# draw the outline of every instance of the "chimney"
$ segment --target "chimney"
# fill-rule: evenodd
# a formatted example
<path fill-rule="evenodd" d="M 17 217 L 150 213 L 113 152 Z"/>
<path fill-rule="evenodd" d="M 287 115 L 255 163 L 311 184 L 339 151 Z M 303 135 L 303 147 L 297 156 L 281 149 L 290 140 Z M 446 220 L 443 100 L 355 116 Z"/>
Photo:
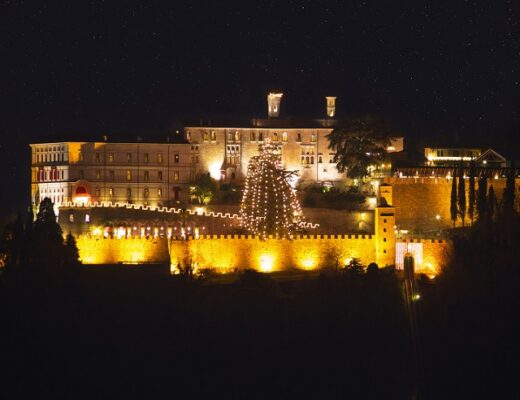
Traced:
<path fill-rule="evenodd" d="M 326 113 L 328 118 L 334 118 L 336 113 L 336 105 L 335 107 L 336 97 L 334 96 L 326 96 Z"/>
<path fill-rule="evenodd" d="M 272 93 L 268 93 L 267 97 L 268 109 L 268 117 L 270 118 L 274 118 L 279 117 L 281 99 L 283 95 L 283 93 L 274 93 L 270 92 Z"/>

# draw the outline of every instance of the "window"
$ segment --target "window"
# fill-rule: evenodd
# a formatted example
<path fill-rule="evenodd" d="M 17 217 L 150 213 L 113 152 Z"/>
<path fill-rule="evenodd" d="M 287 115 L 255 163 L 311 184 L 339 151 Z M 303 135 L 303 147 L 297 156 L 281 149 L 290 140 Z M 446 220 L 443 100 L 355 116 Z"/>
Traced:
<path fill-rule="evenodd" d="M 231 132 L 227 132 L 227 141 L 229 142 L 233 141 L 233 133 Z"/>
<path fill-rule="evenodd" d="M 144 163 L 149 163 L 149 153 L 144 153 L 143 158 Z"/>
<path fill-rule="evenodd" d="M 216 133 L 215 131 L 211 131 L 211 141 L 216 141 Z"/>
<path fill-rule="evenodd" d="M 131 181 L 132 179 L 132 172 L 131 170 L 127 170 L 126 173 L 126 179 L 127 181 Z"/>
<path fill-rule="evenodd" d="M 112 197 L 114 196 L 114 190 L 111 186 L 109 189 L 109 196 Z"/>
<path fill-rule="evenodd" d="M 163 189 L 159 188 L 157 190 L 157 197 L 160 198 L 162 197 L 162 190 Z"/>
<path fill-rule="evenodd" d="M 163 173 L 162 171 L 158 171 L 158 175 L 157 173 L 158 177 L 157 175 L 159 181 L 162 181 L 163 179 Z"/>
<path fill-rule="evenodd" d="M 174 156 L 174 163 L 178 164 L 179 162 L 179 153 L 175 153 Z"/>
<path fill-rule="evenodd" d="M 114 170 L 109 170 L 109 176 L 110 180 L 114 181 Z"/>
<path fill-rule="evenodd" d="M 301 147 L 301 164 L 306 165 L 314 164 L 314 146 L 306 145 L 302 146 Z"/>
<path fill-rule="evenodd" d="M 301 137 L 301 133 L 298 132 L 297 134 L 297 138 L 296 140 L 297 142 L 301 142 L 302 141 Z"/>
<path fill-rule="evenodd" d="M 70 213 L 69 216 L 69 222 L 72 222 L 70 223 L 74 222 L 74 214 Z"/>
<path fill-rule="evenodd" d="M 149 181 L 149 171 L 144 171 L 144 181 Z"/>
<path fill-rule="evenodd" d="M 90 223 L 90 214 L 86 213 L 88 214 L 85 214 L 85 221 L 86 223 Z"/>
<path fill-rule="evenodd" d="M 187 131 L 186 134 L 186 139 L 187 141 L 191 141 L 191 135 L 190 131 Z"/>
<path fill-rule="evenodd" d="M 321 154 L 320 156 L 319 154 L 318 159 L 318 163 L 320 163 L 320 165 L 323 161 Z"/>
<path fill-rule="evenodd" d="M 96 187 L 95 190 L 95 194 L 97 198 L 98 196 L 98 199 L 101 195 L 101 191 L 99 187 Z"/>
<path fill-rule="evenodd" d="M 235 142 L 239 142 L 240 140 L 240 133 L 239 131 L 235 131 L 235 133 L 234 138 Z"/>
<path fill-rule="evenodd" d="M 179 179 L 179 173 L 178 171 L 174 171 L 173 178 L 174 181 L 178 181 Z"/>
<path fill-rule="evenodd" d="M 99 180 L 101 179 L 101 170 L 96 170 L 96 179 Z"/>
<path fill-rule="evenodd" d="M 100 163 L 101 161 L 101 157 L 100 153 L 96 152 L 95 155 L 95 161 L 96 163 Z"/>
<path fill-rule="evenodd" d="M 131 198 L 132 194 L 132 192 L 131 188 L 127 188 L 127 197 L 130 198 Z"/>
<path fill-rule="evenodd" d="M 108 156 L 108 160 L 109 162 L 113 162 L 114 160 L 114 153 L 109 153 Z"/>
<path fill-rule="evenodd" d="M 288 134 L 287 132 L 283 132 L 282 135 L 282 141 L 284 142 L 288 142 Z"/>
<path fill-rule="evenodd" d="M 263 141 L 263 132 L 259 132 L 258 135 L 258 141 Z"/>
<path fill-rule="evenodd" d="M 157 162 L 160 164 L 164 163 L 163 162 L 163 153 L 158 153 L 157 156 Z"/>
<path fill-rule="evenodd" d="M 209 139 L 209 132 L 205 131 L 203 134 L 203 139 L 204 141 L 208 141 Z"/>
<path fill-rule="evenodd" d="M 273 134 L 273 141 L 278 141 L 278 134 L 279 133 L 275 132 Z"/>
<path fill-rule="evenodd" d="M 132 162 L 132 153 L 127 153 L 127 162 L 130 163 Z"/>
<path fill-rule="evenodd" d="M 256 141 L 256 135 L 254 131 L 251 131 L 250 134 L 250 141 L 252 142 Z"/>
<path fill-rule="evenodd" d="M 453 151 L 453 156 L 458 157 L 459 155 L 459 151 Z"/>
<path fill-rule="evenodd" d="M 144 188 L 143 192 L 143 196 L 144 198 L 148 198 L 149 196 L 149 190 L 148 188 Z"/>
<path fill-rule="evenodd" d="M 311 142 L 316 142 L 317 136 L 315 133 L 312 133 L 311 136 Z"/>

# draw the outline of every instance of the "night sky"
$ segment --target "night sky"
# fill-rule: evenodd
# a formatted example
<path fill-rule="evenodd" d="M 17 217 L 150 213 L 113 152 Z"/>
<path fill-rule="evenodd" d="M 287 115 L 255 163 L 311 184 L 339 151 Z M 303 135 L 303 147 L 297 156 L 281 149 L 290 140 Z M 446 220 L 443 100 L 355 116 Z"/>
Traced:
<path fill-rule="evenodd" d="M 437 1 L 433 2 L 261 1 L 232 4 L 220 1 L 147 1 L 72 1 L 44 2 L 3 1 L 0 7 L 0 75 L 1 85 L 0 154 L 3 183 L 15 189 L 15 193 L 3 189 L 0 200 L 6 209 L 16 209 L 28 193 L 28 169 L 27 144 L 49 134 L 63 132 L 109 133 L 115 131 L 164 131 L 177 114 L 233 114 L 265 116 L 267 89 L 278 89 L 286 93 L 281 108 L 285 114 L 323 114 L 324 95 L 338 95 L 338 114 L 370 112 L 386 113 L 412 138 L 449 134 L 467 138 L 492 136 L 494 141 L 510 140 L 519 129 L 520 57 L 519 32 L 520 4 L 513 1 Z"/>

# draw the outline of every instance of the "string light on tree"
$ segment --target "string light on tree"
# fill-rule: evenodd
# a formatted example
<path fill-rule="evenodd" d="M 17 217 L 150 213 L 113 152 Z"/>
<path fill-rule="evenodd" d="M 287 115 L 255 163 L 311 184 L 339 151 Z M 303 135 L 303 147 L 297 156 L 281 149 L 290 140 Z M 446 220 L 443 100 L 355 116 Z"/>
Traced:
<path fill-rule="evenodd" d="M 283 238 L 291 238 L 295 232 L 303 228 L 303 217 L 301 209 L 295 190 L 290 183 L 295 173 L 285 170 L 281 163 L 279 148 L 268 139 L 259 147 L 260 155 L 250 158 L 240 212 L 243 227 L 264 239 L 271 235 Z"/>

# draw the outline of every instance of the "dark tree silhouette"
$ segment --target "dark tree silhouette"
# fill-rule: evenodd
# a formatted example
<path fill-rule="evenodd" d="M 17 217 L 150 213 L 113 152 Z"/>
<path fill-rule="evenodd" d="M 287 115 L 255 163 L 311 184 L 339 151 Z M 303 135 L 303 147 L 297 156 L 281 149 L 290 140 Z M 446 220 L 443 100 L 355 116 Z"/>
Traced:
<path fill-rule="evenodd" d="M 454 228 L 455 226 L 458 215 L 457 210 L 457 184 L 456 169 L 453 170 L 452 185 L 451 189 L 450 206 L 450 216 L 453 223 Z"/>
<path fill-rule="evenodd" d="M 202 174 L 198 175 L 195 179 L 190 185 L 190 196 L 195 197 L 199 204 L 209 204 L 217 192 L 217 184 L 215 180 L 211 178 L 209 174 Z"/>
<path fill-rule="evenodd" d="M 496 203 L 496 199 L 493 187 L 494 186 L 490 185 L 487 198 L 487 215 L 491 221 L 493 219 Z"/>
<path fill-rule="evenodd" d="M 352 119 L 347 125 L 332 131 L 327 137 L 329 140 L 328 148 L 335 151 L 334 161 L 339 172 L 346 172 L 348 177 L 361 180 L 369 175 L 369 165 L 378 164 L 384 157 L 386 153 L 386 148 L 391 144 L 390 135 L 391 128 L 388 122 L 371 116 L 364 117 Z"/>
<path fill-rule="evenodd" d="M 514 167 L 511 167 L 507 174 L 506 181 L 506 186 L 504 190 L 503 203 L 503 211 L 505 218 L 511 218 L 513 214 L 514 210 L 515 190 Z"/>
<path fill-rule="evenodd" d="M 480 221 L 484 221 L 486 217 L 487 213 L 487 178 L 483 173 L 479 180 L 476 204 L 478 219 Z"/>
<path fill-rule="evenodd" d="M 54 211 L 53 204 L 49 198 L 44 198 L 40 204 L 36 219 L 34 225 L 32 245 L 33 247 L 31 254 L 33 263 L 55 267 L 59 267 L 62 263 L 63 245 L 63 238 L 62 231 L 56 220 L 56 216 Z"/>
<path fill-rule="evenodd" d="M 475 181 L 475 162 L 472 160 L 470 163 L 469 175 L 468 202 L 468 215 L 473 225 L 475 214 L 475 204 L 476 200 Z"/>
<path fill-rule="evenodd" d="M 463 170 L 462 166 L 459 170 L 459 180 L 458 184 L 457 203 L 458 213 L 460 217 L 462 222 L 462 226 L 466 225 L 465 224 L 466 208 L 466 200 L 465 183 L 463 174 Z"/>
<path fill-rule="evenodd" d="M 78 247 L 75 239 L 73 235 L 69 231 L 69 233 L 66 237 L 64 246 L 63 255 L 63 259 L 64 265 L 70 267 L 77 266 L 81 264 Z"/>

